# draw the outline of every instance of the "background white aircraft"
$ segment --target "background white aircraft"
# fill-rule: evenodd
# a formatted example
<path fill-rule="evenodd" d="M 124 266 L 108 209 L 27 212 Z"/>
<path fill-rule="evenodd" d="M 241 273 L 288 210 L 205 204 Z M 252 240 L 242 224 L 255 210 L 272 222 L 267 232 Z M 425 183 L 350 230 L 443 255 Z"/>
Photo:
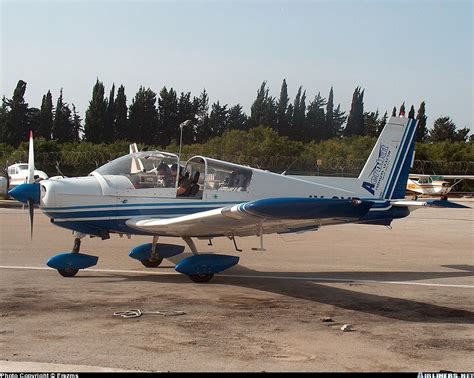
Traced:
<path fill-rule="evenodd" d="M 167 169 L 180 164 L 179 155 L 158 151 L 137 152 L 134 146 L 131 153 L 114 160 L 95 170 L 87 177 L 52 179 L 34 183 L 33 169 L 34 165 L 33 140 L 30 136 L 28 182 L 9 191 L 11 196 L 29 205 L 31 233 L 33 229 L 33 205 L 37 204 L 54 224 L 74 231 L 74 246 L 71 252 L 56 255 L 46 263 L 65 277 L 74 276 L 78 271 L 95 265 L 99 257 L 79 253 L 82 237 L 89 235 L 108 239 L 111 234 L 128 235 L 150 235 L 152 242 L 135 247 L 129 255 L 148 267 L 158 267 L 163 259 L 183 252 L 185 246 L 157 243 L 160 236 L 180 237 L 187 243 L 193 254 L 176 265 L 176 270 L 187 275 L 195 282 L 207 282 L 216 274 L 238 263 L 239 258 L 235 256 L 198 252 L 192 238 L 226 237 L 232 240 L 237 251 L 236 237 L 257 235 L 260 239 L 259 251 L 264 249 L 263 234 L 314 231 L 323 226 L 351 223 L 362 223 L 374 225 L 390 225 L 393 220 L 408 216 L 411 210 L 426 206 L 465 207 L 446 201 L 408 201 L 404 199 L 406 185 L 414 151 L 416 120 L 392 116 L 383 130 L 358 178 L 315 177 L 313 181 L 288 176 L 197 155 L 187 161 L 184 167 L 192 182 L 184 196 L 177 196 L 179 177 L 172 180 L 165 177 Z"/>
<path fill-rule="evenodd" d="M 409 174 L 409 178 L 407 182 L 407 190 L 414 193 L 424 195 L 429 195 L 440 196 L 447 200 L 447 195 L 453 188 L 457 184 L 464 180 L 474 180 L 474 176 L 466 175 L 437 175 L 415 174 Z M 456 180 L 453 184 L 448 180 Z"/>

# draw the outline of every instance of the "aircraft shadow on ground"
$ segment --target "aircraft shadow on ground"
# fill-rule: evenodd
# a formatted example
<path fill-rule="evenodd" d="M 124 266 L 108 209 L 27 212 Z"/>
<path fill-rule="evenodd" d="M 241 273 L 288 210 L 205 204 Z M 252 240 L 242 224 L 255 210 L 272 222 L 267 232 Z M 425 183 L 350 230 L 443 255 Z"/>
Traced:
<path fill-rule="evenodd" d="M 370 294 L 344 288 L 330 286 L 330 284 L 341 283 L 351 284 L 347 280 L 397 281 L 397 282 L 474 276 L 474 270 L 472 266 L 466 265 L 446 265 L 445 267 L 459 269 L 459 272 L 287 272 L 260 272 L 239 265 L 226 272 L 233 277 L 224 275 L 216 275 L 211 282 L 203 285 L 211 285 L 216 284 L 242 287 L 272 293 L 334 306 L 344 309 L 372 314 L 394 319 L 412 322 L 466 324 L 474 324 L 474 312 L 447 307 L 428 303 L 382 295 Z M 180 275 L 163 273 L 158 275 L 125 275 L 118 273 L 112 273 L 110 277 L 120 276 L 122 281 L 146 281 L 160 283 L 192 284 L 187 277 Z M 301 279 L 291 281 L 291 284 L 285 284 L 284 277 L 301 277 Z M 399 290 L 408 291 L 414 289 L 407 285 Z M 258 276 L 259 278 L 249 277 L 245 276 Z M 322 278 L 319 282 L 315 277 Z M 361 284 L 355 281 L 355 285 Z"/>

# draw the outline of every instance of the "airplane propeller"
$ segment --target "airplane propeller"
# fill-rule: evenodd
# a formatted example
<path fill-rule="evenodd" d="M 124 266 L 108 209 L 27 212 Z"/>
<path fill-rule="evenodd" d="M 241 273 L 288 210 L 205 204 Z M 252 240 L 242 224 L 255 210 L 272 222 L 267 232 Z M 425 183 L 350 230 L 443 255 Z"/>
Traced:
<path fill-rule="evenodd" d="M 28 169 L 28 175 L 26 183 L 19 185 L 15 187 L 9 191 L 9 195 L 19 201 L 28 205 L 30 226 L 30 235 L 32 239 L 33 231 L 34 205 L 40 203 L 40 188 L 39 184 L 34 182 L 34 157 L 33 138 L 33 134 L 30 130 L 29 139 L 29 146 Z"/>

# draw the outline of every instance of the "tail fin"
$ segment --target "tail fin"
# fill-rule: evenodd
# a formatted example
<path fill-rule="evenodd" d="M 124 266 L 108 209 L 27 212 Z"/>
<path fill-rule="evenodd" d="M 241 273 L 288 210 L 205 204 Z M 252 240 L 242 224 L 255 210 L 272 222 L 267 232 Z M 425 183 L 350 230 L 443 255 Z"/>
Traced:
<path fill-rule="evenodd" d="M 365 194 L 369 193 L 377 198 L 389 199 L 398 198 L 404 198 L 407 181 L 414 154 L 414 150 L 417 122 L 416 120 L 403 117 L 391 117 L 379 137 L 366 163 L 359 176 L 363 190 Z"/>

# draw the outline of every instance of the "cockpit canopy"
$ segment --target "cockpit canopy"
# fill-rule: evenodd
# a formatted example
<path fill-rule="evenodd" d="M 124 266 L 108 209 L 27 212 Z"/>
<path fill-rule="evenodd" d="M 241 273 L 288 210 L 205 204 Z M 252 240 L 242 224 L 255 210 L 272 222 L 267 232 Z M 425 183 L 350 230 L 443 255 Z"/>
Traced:
<path fill-rule="evenodd" d="M 130 179 L 135 188 L 166 188 L 175 187 L 176 176 L 172 178 L 171 171 L 174 165 L 175 171 L 178 164 L 178 159 L 177 155 L 158 151 L 147 151 L 143 152 L 138 152 L 126 155 L 116 159 L 100 167 L 94 171 L 104 176 L 109 175 L 123 175 Z"/>
<path fill-rule="evenodd" d="M 235 192 L 247 192 L 252 178 L 252 169 L 239 165 L 201 156 L 196 156 L 188 160 L 185 166 L 180 168 L 182 177 L 176 174 L 179 159 L 177 155 L 159 151 L 145 151 L 132 153 L 116 159 L 100 167 L 93 172 L 105 176 L 126 176 L 136 189 L 151 188 L 179 188 L 184 185 L 187 189 L 183 195 L 178 189 L 179 196 L 202 198 L 204 191 Z M 182 185 L 187 179 L 189 184 Z"/>

